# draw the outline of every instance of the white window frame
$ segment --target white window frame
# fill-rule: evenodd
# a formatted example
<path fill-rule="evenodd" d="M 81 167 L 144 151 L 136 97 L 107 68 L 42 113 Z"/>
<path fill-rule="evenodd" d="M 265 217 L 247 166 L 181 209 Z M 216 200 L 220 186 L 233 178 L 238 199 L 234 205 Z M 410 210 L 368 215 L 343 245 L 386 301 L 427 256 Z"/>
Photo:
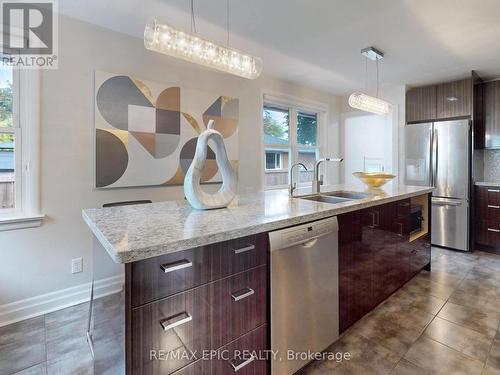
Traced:
<path fill-rule="evenodd" d="M 40 80 L 40 71 L 32 69 L 24 70 L 14 69 L 13 88 L 14 93 L 13 100 L 13 128 L 2 128 L 0 132 L 13 133 L 15 138 L 15 207 L 11 209 L 0 209 L 0 231 L 40 226 L 44 217 L 40 210 Z"/>
<path fill-rule="evenodd" d="M 266 153 L 268 152 L 274 154 L 275 156 L 275 165 L 280 165 L 276 168 L 267 168 L 267 160 L 265 160 L 265 170 L 268 171 L 275 171 L 282 170 L 283 168 L 283 162 L 282 151 L 278 150 L 274 150 L 270 149 L 271 150 L 267 150 Z M 276 159 L 278 155 L 279 157 L 279 163 L 276 163 Z"/>
<path fill-rule="evenodd" d="M 281 165 L 283 169 L 289 170 L 291 165 L 298 160 L 299 150 L 315 150 L 317 158 L 321 158 L 324 153 L 326 134 L 325 124 L 328 107 L 326 104 L 309 101 L 300 98 L 265 90 L 262 93 L 261 112 L 261 154 L 262 161 L 261 166 L 262 190 L 274 190 L 287 188 L 290 181 L 291 175 L 288 176 L 288 184 L 284 185 L 266 186 L 265 179 L 265 172 L 272 171 L 265 168 L 265 150 L 274 148 L 279 149 L 289 149 L 288 166 Z M 288 144 L 268 144 L 264 143 L 263 111 L 266 106 L 284 109 L 289 111 L 289 135 Z M 297 142 L 297 115 L 299 112 L 316 113 L 317 117 L 317 146 L 299 145 Z M 293 177 L 299 187 L 311 186 L 311 183 L 298 183 L 299 171 L 296 167 L 293 172 Z"/>

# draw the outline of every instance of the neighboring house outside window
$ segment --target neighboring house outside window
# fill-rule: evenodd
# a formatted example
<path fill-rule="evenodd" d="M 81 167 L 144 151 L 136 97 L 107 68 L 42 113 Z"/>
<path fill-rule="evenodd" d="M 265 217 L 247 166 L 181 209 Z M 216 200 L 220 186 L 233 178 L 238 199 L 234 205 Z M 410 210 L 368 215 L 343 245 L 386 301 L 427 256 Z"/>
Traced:
<path fill-rule="evenodd" d="M 6 136 L 2 133 L 0 136 L 0 209 L 10 209 L 14 208 L 14 180 L 15 182 L 14 173 L 15 169 L 14 164 L 14 143 L 11 136 Z"/>
<path fill-rule="evenodd" d="M 310 185 L 313 178 L 314 162 L 320 156 L 319 131 L 319 113 L 311 110 L 306 110 L 294 105 L 276 105 L 265 102 L 263 109 L 264 188 L 268 189 L 283 188 L 289 184 L 289 167 L 296 162 L 301 162 L 306 165 L 309 171 L 300 170 L 294 171 L 296 180 L 303 185 Z"/>
<path fill-rule="evenodd" d="M 266 171 L 277 170 L 281 170 L 283 165 L 286 165 L 287 159 L 287 154 L 279 150 L 274 151 L 270 149 L 269 148 L 266 152 L 265 156 L 266 158 L 265 163 L 265 167 Z"/>

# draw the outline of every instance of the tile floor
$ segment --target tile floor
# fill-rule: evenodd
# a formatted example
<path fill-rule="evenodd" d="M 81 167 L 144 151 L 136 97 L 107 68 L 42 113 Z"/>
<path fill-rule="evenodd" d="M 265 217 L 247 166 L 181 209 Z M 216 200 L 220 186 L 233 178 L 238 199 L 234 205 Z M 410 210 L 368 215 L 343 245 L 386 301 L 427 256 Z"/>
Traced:
<path fill-rule="evenodd" d="M 429 374 L 500 375 L 500 256 L 479 252 L 466 254 L 434 248 L 432 258 L 432 272 L 423 271 L 382 304 L 348 330 L 329 350 L 336 352 L 350 352 L 351 360 L 340 363 L 333 361 L 314 362 L 300 374 L 373 374 L 410 375 Z M 85 337 L 88 304 L 87 303 L 0 328 L 0 375 L 81 375 L 92 374 L 92 361 Z M 117 300 L 113 295 L 97 301 L 107 310 Z"/>
<path fill-rule="evenodd" d="M 315 362 L 300 372 L 304 375 L 337 374 L 364 374 L 419 375 L 424 374 L 463 375 L 500 375 L 500 256 L 482 252 L 469 254 L 433 248 L 431 272 L 423 271 L 373 311 L 347 330 L 341 338 L 327 350 L 334 352 L 350 352 L 351 359 L 343 362 L 327 361 Z"/>
<path fill-rule="evenodd" d="M 86 337 L 89 303 L 84 303 L 75 306 L 0 328 L 0 375 L 90 375 L 94 373 L 92 359 Z M 95 307 L 104 311 L 109 310 L 109 314 L 102 314 L 103 320 L 99 323 L 109 326 L 112 330 L 116 308 L 109 307 L 119 306 L 120 294 L 116 294 L 96 300 Z M 124 372 L 111 367 L 112 371 L 103 371 L 108 375 L 114 375 Z"/>

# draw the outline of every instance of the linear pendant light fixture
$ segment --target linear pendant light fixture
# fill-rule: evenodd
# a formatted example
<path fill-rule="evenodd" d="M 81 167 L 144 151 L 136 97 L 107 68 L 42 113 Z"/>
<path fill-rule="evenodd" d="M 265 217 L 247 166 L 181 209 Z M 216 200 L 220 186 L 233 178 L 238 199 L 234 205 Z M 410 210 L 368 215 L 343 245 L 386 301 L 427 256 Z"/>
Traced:
<path fill-rule="evenodd" d="M 226 46 L 221 45 L 201 37 L 196 32 L 196 27 L 193 4 L 193 0 L 191 0 L 191 33 L 164 23 L 160 23 L 155 19 L 150 20 L 146 25 L 144 33 L 144 44 L 147 49 L 185 60 L 194 63 L 212 68 L 228 73 L 249 79 L 255 79 L 261 74 L 263 65 L 262 61 L 260 58 L 229 47 L 229 0 L 227 0 L 227 42 Z"/>
<path fill-rule="evenodd" d="M 366 94 L 358 92 L 352 93 L 349 98 L 349 105 L 353 108 L 372 113 L 382 115 L 386 115 L 392 112 L 392 105 L 389 103 L 379 98 L 378 99 L 379 87 L 379 77 L 378 60 L 382 59 L 384 54 L 373 47 L 368 47 L 360 51 L 366 57 L 364 58 L 376 61 L 377 77 L 377 97 L 370 96 Z"/>

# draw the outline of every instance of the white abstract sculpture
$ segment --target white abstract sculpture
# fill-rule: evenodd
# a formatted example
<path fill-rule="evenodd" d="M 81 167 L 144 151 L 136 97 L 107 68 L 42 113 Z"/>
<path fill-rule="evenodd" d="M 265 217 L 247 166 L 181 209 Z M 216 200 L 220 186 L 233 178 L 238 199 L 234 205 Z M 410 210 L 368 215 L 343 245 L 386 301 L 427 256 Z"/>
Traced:
<path fill-rule="evenodd" d="M 228 159 L 222 135 L 217 130 L 213 129 L 214 121 L 210 120 L 208 123 L 207 130 L 203 131 L 198 137 L 195 154 L 184 180 L 184 192 L 187 200 L 195 209 L 213 209 L 227 207 L 234 198 L 236 194 L 237 184 L 237 178 Z M 208 143 L 211 139 L 215 145 L 215 153 L 217 165 L 222 177 L 222 185 L 218 192 L 214 194 L 207 193 L 203 191 L 200 184 L 204 169 L 207 156 Z"/>

